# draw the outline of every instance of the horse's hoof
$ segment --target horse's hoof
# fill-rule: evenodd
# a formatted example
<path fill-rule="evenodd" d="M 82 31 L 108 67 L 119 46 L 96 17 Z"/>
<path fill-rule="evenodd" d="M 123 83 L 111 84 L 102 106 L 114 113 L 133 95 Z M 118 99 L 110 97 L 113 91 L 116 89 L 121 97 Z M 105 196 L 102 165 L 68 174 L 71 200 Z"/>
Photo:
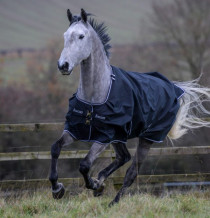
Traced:
<path fill-rule="evenodd" d="M 110 202 L 108 206 L 109 208 L 113 206 L 119 202 L 115 202 L 114 200 Z"/>
<path fill-rule="evenodd" d="M 103 183 L 99 188 L 93 191 L 93 193 L 94 197 L 98 197 L 102 195 L 104 190 L 105 186 Z"/>
<path fill-rule="evenodd" d="M 52 194 L 54 199 L 58 199 L 57 200 L 62 198 L 64 196 L 65 190 L 65 189 L 62 183 L 58 183 L 59 186 L 58 189 L 54 190 L 52 190 Z"/>
<path fill-rule="evenodd" d="M 116 196 L 115 199 L 110 202 L 108 206 L 111 207 L 115 205 L 116 204 L 118 204 L 120 199 L 119 200 L 118 196 Z"/>

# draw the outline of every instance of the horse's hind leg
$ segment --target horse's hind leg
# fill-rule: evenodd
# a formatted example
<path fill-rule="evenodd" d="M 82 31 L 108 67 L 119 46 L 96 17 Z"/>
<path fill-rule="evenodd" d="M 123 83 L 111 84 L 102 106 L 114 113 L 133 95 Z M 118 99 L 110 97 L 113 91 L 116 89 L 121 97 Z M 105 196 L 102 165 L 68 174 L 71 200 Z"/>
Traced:
<path fill-rule="evenodd" d="M 144 139 L 140 139 L 139 146 L 138 144 L 137 150 L 132 163 L 131 165 L 126 172 L 126 174 L 124 180 L 123 185 L 112 202 L 108 205 L 111 206 L 116 203 L 118 203 L 120 199 L 123 195 L 128 187 L 130 187 L 134 181 L 137 176 L 137 175 L 142 164 L 149 151 L 152 142 Z"/>
<path fill-rule="evenodd" d="M 98 175 L 99 185 L 99 189 L 95 190 L 94 192 L 94 196 L 100 196 L 103 192 L 104 187 L 103 183 L 107 177 L 113 173 L 115 171 L 126 163 L 131 159 L 131 156 L 124 143 L 113 143 L 112 145 L 114 149 L 116 154 L 116 158 L 111 164 L 101 171 L 100 171 Z"/>
<path fill-rule="evenodd" d="M 74 140 L 68 133 L 64 131 L 60 139 L 55 142 L 51 147 L 51 170 L 50 174 L 49 179 L 52 185 L 52 192 L 53 196 L 55 199 L 59 199 L 63 197 L 65 191 L 64 188 L 63 184 L 57 182 L 58 178 L 57 167 L 57 161 L 61 151 L 62 147 L 67 145 L 71 144 Z"/>

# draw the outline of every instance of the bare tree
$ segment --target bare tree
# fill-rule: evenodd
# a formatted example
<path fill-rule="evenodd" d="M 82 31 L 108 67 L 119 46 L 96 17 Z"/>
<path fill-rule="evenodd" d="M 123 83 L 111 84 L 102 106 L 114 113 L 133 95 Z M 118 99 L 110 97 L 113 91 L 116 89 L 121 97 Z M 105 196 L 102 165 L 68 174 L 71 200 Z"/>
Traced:
<path fill-rule="evenodd" d="M 173 2 L 164 4 L 156 1 L 152 4 L 153 12 L 151 16 L 153 27 L 153 31 L 160 36 L 167 46 L 170 53 L 171 57 L 176 58 L 179 64 L 186 65 L 191 72 L 193 78 L 198 77 L 201 72 L 205 70 L 205 66 L 209 65 L 210 59 L 209 49 L 210 31 L 210 0 L 173 0 Z"/>

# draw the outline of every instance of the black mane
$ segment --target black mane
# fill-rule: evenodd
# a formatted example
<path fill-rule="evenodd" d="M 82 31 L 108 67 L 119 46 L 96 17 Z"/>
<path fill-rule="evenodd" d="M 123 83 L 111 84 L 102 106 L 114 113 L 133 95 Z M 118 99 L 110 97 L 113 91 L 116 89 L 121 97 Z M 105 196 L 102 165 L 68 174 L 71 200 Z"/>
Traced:
<path fill-rule="evenodd" d="M 108 35 L 106 31 L 107 31 L 107 26 L 103 23 L 105 22 L 100 23 L 96 23 L 98 22 L 94 19 L 92 18 L 89 18 L 88 21 L 98 35 L 104 47 L 107 57 L 109 57 L 110 53 L 109 52 L 110 47 L 111 49 L 111 45 L 109 43 L 111 39 L 109 35 Z"/>
<path fill-rule="evenodd" d="M 99 37 L 104 47 L 105 52 L 108 58 L 109 58 L 110 55 L 109 50 L 111 47 L 111 45 L 109 43 L 111 39 L 109 35 L 107 33 L 107 26 L 103 23 L 105 22 L 99 23 L 94 19 L 92 18 L 88 18 L 88 21 L 89 23 L 95 31 Z M 77 22 L 81 20 L 81 17 L 79 16 L 73 16 L 72 19 L 72 23 L 71 21 L 70 25 L 73 23 Z M 89 16 L 92 14 L 86 14 Z"/>

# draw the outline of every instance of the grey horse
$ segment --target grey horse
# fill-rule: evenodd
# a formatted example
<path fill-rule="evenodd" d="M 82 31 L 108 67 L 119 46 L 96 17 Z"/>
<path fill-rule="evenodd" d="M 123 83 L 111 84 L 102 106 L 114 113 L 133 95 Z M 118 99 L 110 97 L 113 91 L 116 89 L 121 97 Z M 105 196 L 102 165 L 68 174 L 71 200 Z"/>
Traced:
<path fill-rule="evenodd" d="M 158 126 L 157 121 L 162 115 L 155 115 L 155 109 L 149 115 L 150 122 L 145 130 L 141 125 L 135 125 L 135 134 L 128 136 L 134 127 L 135 117 L 133 118 L 133 122 L 127 122 L 125 128 L 120 126 L 116 127 L 116 131 L 113 127 L 115 124 L 110 125 L 106 123 L 106 134 L 112 134 L 114 131 L 122 135 L 126 132 L 125 140 L 109 140 L 99 141 L 95 139 L 90 140 L 90 135 L 94 133 L 93 127 L 98 135 L 101 132 L 100 127 L 91 126 L 93 110 L 93 107 L 99 107 L 105 103 L 110 93 L 110 86 L 117 76 L 113 74 L 113 68 L 109 62 L 109 37 L 106 33 L 106 28 L 104 24 L 99 24 L 93 19 L 81 8 L 81 14 L 77 16 L 73 16 L 68 8 L 67 15 L 70 25 L 64 35 L 64 47 L 62 52 L 58 61 L 58 67 L 63 75 L 70 75 L 74 67 L 80 64 L 81 69 L 78 89 L 76 95 L 70 101 L 70 113 L 68 118 L 71 123 L 70 128 L 67 122 L 61 138 L 54 143 L 51 148 L 51 171 L 49 179 L 52 185 L 52 191 L 54 199 L 59 199 L 63 197 L 65 190 L 62 183 L 58 183 L 57 162 L 62 147 L 69 145 L 76 140 L 94 141 L 87 155 L 80 163 L 79 170 L 83 176 L 87 188 L 94 190 L 94 195 L 98 196 L 102 194 L 104 187 L 104 182 L 108 176 L 131 159 L 131 155 L 126 147 L 126 139 L 131 138 L 135 136 L 139 136 L 139 143 L 131 164 L 126 173 L 123 184 L 110 206 L 118 202 L 125 192 L 127 188 L 131 186 L 135 179 L 144 160 L 147 155 L 152 144 L 155 140 L 151 140 L 155 132 L 146 132 L 149 127 L 153 126 L 153 131 Z M 195 109 L 203 114 L 203 112 L 210 113 L 201 106 L 203 100 L 198 96 L 202 95 L 210 98 L 209 89 L 198 85 L 197 80 L 188 82 L 172 84 L 167 81 L 171 88 L 176 91 L 175 85 L 185 91 L 185 95 L 178 95 L 173 102 L 174 112 L 174 117 L 170 124 L 169 129 L 165 127 L 164 134 L 173 139 L 178 138 L 185 134 L 188 129 L 203 126 L 209 126 L 209 122 L 206 122 L 196 117 L 191 110 L 192 104 L 196 102 Z M 91 178 L 89 174 L 90 169 L 96 159 L 107 147 L 111 143 L 116 154 L 115 160 L 108 166 L 99 172 L 97 179 Z M 100 124 L 107 117 L 95 114 L 95 119 L 98 118 Z M 88 132 L 89 138 L 85 138 L 86 125 L 91 130 Z M 83 106 L 90 108 L 84 116 Z M 156 75 L 161 82 L 166 79 Z M 76 107 L 79 101 L 81 110 Z M 126 87 L 121 87 L 121 90 L 126 90 Z M 74 121 L 76 116 L 80 121 Z M 109 125 L 113 128 L 109 132 Z M 84 124 L 81 124 L 84 117 Z M 139 106 L 143 105 L 140 101 Z M 119 107 L 112 106 L 114 109 Z M 119 122 L 124 119 L 118 119 Z M 150 134 L 152 137 L 146 137 Z M 154 117 L 153 121 L 150 117 Z M 132 97 L 128 96 L 129 100 Z M 124 114 L 127 114 L 125 109 Z M 166 120 L 167 117 L 162 117 Z"/>

